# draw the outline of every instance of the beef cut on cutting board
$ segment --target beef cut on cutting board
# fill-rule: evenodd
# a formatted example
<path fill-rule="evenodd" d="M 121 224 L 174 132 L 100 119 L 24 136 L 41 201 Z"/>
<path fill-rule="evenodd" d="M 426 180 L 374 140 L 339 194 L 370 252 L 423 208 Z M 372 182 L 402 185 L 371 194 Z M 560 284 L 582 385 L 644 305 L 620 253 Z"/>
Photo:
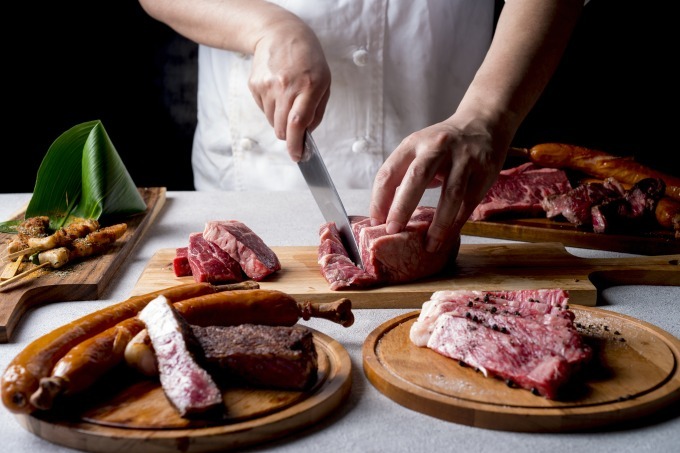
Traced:
<path fill-rule="evenodd" d="M 598 290 L 612 284 L 680 285 L 680 255 L 621 258 L 581 258 L 568 253 L 564 246 L 558 243 L 501 243 L 497 244 L 463 244 L 453 267 L 438 275 L 410 283 L 367 289 L 332 291 L 321 274 L 317 259 L 317 246 L 272 247 L 281 262 L 281 270 L 259 282 L 262 288 L 284 291 L 297 299 L 319 302 L 331 302 L 341 297 L 351 298 L 353 308 L 420 308 L 434 291 L 450 289 L 497 290 L 560 288 L 570 291 L 570 303 L 591 306 L 596 305 Z M 161 249 L 152 257 L 133 290 L 133 295 L 143 294 L 180 283 L 192 281 L 190 277 L 175 277 L 172 265 L 176 249 Z"/>

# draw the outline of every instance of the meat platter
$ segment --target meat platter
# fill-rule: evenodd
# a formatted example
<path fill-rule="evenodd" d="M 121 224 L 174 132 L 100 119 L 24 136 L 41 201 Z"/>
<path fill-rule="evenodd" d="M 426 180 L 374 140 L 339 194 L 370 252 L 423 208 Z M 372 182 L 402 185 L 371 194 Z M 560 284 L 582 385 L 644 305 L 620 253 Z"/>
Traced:
<path fill-rule="evenodd" d="M 127 224 L 127 229 L 123 237 L 116 241 L 108 251 L 94 259 L 87 259 L 70 265 L 67 270 L 54 270 L 42 269 L 2 288 L 0 294 L 3 302 L 0 306 L 0 344 L 10 341 L 13 331 L 26 311 L 34 306 L 55 301 L 86 300 L 97 299 L 130 253 L 154 221 L 165 203 L 166 189 L 162 188 L 138 188 L 148 208 L 143 213 L 119 220 Z M 3 244 L 11 235 L 0 232 L 0 240 Z M 23 218 L 23 211 L 12 218 Z"/>
<path fill-rule="evenodd" d="M 620 284 L 633 285 L 680 285 L 680 255 L 644 257 L 591 259 L 577 257 L 569 253 L 561 243 L 500 243 L 496 244 L 462 244 L 454 267 L 436 276 L 410 283 L 370 289 L 333 291 L 321 275 L 317 261 L 317 248 L 312 246 L 272 247 L 281 261 L 281 270 L 259 283 L 262 288 L 283 291 L 298 299 L 321 303 L 331 302 L 343 296 L 351 299 L 353 308 L 420 308 L 434 291 L 442 289 L 510 290 L 517 289 L 561 288 L 570 291 L 570 303 L 588 306 L 596 305 L 599 290 L 608 285 Z M 181 283 L 193 282 L 192 276 L 176 277 L 172 265 L 176 249 L 161 249 L 155 253 L 147 265 L 133 291 L 133 295 L 143 294 Z"/>
<path fill-rule="evenodd" d="M 410 329 L 420 311 L 404 314 L 382 324 L 366 338 L 363 348 L 363 368 L 368 379 L 378 390 L 396 402 L 410 409 L 451 422 L 489 429 L 522 432 L 563 432 L 588 429 L 601 429 L 641 419 L 677 405 L 680 400 L 680 340 L 657 327 L 636 319 L 597 308 L 572 306 L 577 321 L 584 326 L 582 333 L 596 352 L 596 359 L 584 371 L 582 376 L 559 401 L 545 399 L 525 390 L 508 387 L 503 381 L 486 377 L 469 367 L 462 367 L 457 362 L 428 349 L 415 346 L 408 337 Z"/>
<path fill-rule="evenodd" d="M 26 430 L 46 440 L 75 449 L 102 452 L 118 452 L 122 451 L 146 453 L 174 451 L 191 452 L 215 451 L 242 447 L 279 438 L 316 422 L 329 414 L 345 401 L 351 387 L 351 363 L 348 353 L 339 343 L 322 333 L 312 329 L 319 362 L 317 381 L 311 389 L 304 391 L 285 391 L 235 387 L 224 390 L 223 395 L 228 414 L 226 419 L 213 422 L 186 419 L 179 416 L 166 398 L 157 380 L 145 378 L 133 373 L 114 373 L 72 403 L 68 410 L 16 415 L 17 419 Z"/>

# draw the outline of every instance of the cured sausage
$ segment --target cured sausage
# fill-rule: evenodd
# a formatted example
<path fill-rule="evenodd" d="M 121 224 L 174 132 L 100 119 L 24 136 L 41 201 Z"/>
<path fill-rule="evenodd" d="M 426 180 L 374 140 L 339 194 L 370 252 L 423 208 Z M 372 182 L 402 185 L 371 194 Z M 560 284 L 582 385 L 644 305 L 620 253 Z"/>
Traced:
<path fill-rule="evenodd" d="M 299 302 L 283 292 L 271 290 L 246 289 L 260 286 L 251 281 L 222 286 L 233 289 L 181 300 L 174 303 L 174 307 L 190 323 L 198 325 L 235 325 L 247 323 L 274 325 L 293 325 L 301 318 L 317 317 L 331 320 L 347 327 L 352 324 L 354 319 L 351 310 L 351 302 L 345 298 L 332 303 L 318 304 Z M 50 376 L 41 378 L 37 389 L 29 398 L 30 405 L 38 409 L 49 409 L 59 394 L 74 394 L 86 389 L 125 359 L 134 367 L 142 371 L 150 369 L 147 347 L 131 340 L 145 328 L 144 323 L 135 316 L 125 320 L 112 327 L 77 344 L 55 364 Z M 145 360 L 144 364 L 135 363 Z"/>
<path fill-rule="evenodd" d="M 602 179 L 612 177 L 621 183 L 634 184 L 645 178 L 660 178 L 666 183 L 665 195 L 676 200 L 680 200 L 680 178 L 657 171 L 639 163 L 630 157 L 619 157 L 600 151 L 579 146 L 560 143 L 545 143 L 533 146 L 528 151 L 528 156 L 532 162 L 544 167 L 578 170 L 586 174 Z"/>
<path fill-rule="evenodd" d="M 666 197 L 662 197 L 657 204 L 655 211 L 657 221 L 663 228 L 675 230 L 676 236 L 680 238 L 680 201 Z"/>
<path fill-rule="evenodd" d="M 221 287 L 206 283 L 190 283 L 167 288 L 142 295 L 136 296 L 73 321 L 33 341 L 12 360 L 3 374 L 0 384 L 3 404 L 11 411 L 17 413 L 29 413 L 37 409 L 30 401 L 30 396 L 38 389 L 41 378 L 49 376 L 55 364 L 72 348 L 83 341 L 96 335 L 124 320 L 135 316 L 148 302 L 161 295 L 173 301 L 214 293 L 221 290 Z"/>

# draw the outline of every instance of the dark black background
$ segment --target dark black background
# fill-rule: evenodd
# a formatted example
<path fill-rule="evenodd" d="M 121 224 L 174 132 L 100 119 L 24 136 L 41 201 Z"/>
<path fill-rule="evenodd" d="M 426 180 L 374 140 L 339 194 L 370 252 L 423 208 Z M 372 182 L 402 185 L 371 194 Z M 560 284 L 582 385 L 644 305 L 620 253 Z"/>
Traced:
<path fill-rule="evenodd" d="M 145 14 L 136 1 L 79 1 L 19 2 L 8 15 L 4 35 L 4 126 L 0 192 L 32 192 L 39 164 L 53 140 L 77 123 L 100 119 L 137 186 L 164 186 L 171 190 L 193 190 L 190 156 L 195 114 L 196 46 Z M 673 29 L 671 3 L 610 0 L 591 0 L 585 10 L 557 74 L 517 134 L 514 145 L 527 147 L 542 142 L 558 141 L 592 147 L 620 155 L 629 155 L 669 173 L 680 173 L 677 157 L 677 128 L 670 120 L 676 118 L 677 78 L 672 79 L 678 48 L 670 36 Z"/>

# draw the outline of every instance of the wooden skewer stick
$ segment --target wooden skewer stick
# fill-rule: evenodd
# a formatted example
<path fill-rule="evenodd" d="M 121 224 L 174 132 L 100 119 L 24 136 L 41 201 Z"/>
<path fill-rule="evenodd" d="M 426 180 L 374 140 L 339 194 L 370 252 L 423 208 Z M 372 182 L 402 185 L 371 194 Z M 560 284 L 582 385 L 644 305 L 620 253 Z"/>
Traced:
<path fill-rule="evenodd" d="M 40 269 L 50 265 L 49 261 L 39 265 L 15 276 L 4 281 L 0 282 L 0 287 L 6 286 L 7 285 L 17 280 L 37 271 Z"/>
<path fill-rule="evenodd" d="M 11 262 L 6 265 L 0 277 L 0 281 L 7 280 L 15 276 L 23 260 L 24 256 L 22 253 L 16 260 Z"/>
<path fill-rule="evenodd" d="M 21 256 L 29 255 L 29 256 L 35 253 L 35 252 L 44 251 L 44 250 L 38 247 L 31 247 L 33 248 L 28 248 L 17 251 L 6 255 L 4 258 L 7 261 L 13 260 L 15 258 Z"/>

